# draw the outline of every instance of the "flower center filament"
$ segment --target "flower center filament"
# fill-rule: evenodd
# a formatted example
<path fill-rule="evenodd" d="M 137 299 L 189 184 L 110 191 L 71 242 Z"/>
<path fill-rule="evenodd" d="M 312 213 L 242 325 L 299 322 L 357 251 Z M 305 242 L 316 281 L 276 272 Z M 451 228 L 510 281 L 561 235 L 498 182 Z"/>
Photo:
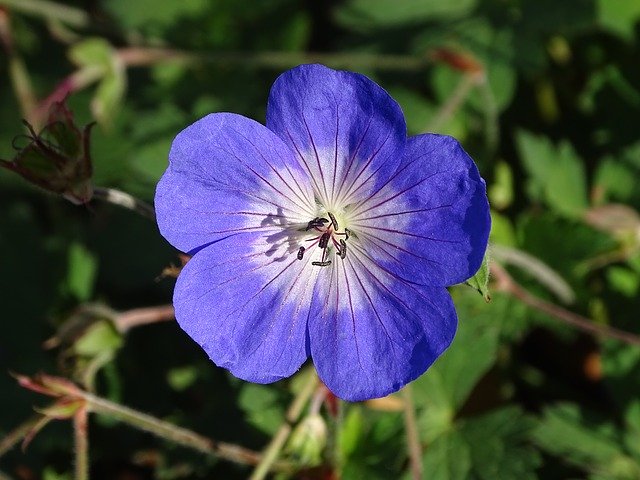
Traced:
<path fill-rule="evenodd" d="M 312 242 L 308 247 L 300 246 L 297 253 L 297 259 L 302 260 L 306 251 L 315 246 L 319 247 L 322 251 L 322 256 L 320 261 L 312 261 L 312 265 L 321 267 L 328 266 L 333 262 L 329 258 L 329 250 L 335 248 L 337 255 L 342 259 L 346 258 L 347 246 L 346 242 L 349 238 L 351 232 L 346 228 L 340 233 L 337 219 L 331 212 L 327 212 L 329 219 L 322 217 L 317 217 L 308 222 L 306 227 L 301 231 L 310 232 L 315 235 L 305 241 Z"/>

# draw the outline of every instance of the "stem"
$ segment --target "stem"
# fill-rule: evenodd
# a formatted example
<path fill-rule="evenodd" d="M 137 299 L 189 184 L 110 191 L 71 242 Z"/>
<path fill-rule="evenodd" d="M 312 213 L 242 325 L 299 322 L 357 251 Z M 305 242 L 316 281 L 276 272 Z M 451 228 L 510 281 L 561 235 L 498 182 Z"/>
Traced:
<path fill-rule="evenodd" d="M 42 415 L 36 415 L 27 420 L 8 433 L 5 437 L 0 440 L 0 458 L 6 453 L 23 440 L 29 433 L 40 421 L 42 419 Z"/>
<path fill-rule="evenodd" d="M 591 335 L 601 335 L 607 337 L 616 339 L 632 345 L 640 346 L 640 336 L 611 327 L 595 323 L 589 319 L 532 295 L 514 280 L 503 267 L 494 262 L 491 266 L 491 272 L 496 282 L 495 289 L 510 294 L 532 308 L 548 315 Z"/>
<path fill-rule="evenodd" d="M 380 70 L 405 71 L 418 71 L 423 69 L 434 62 L 426 56 L 388 55 L 361 53 L 318 53 L 280 52 L 227 52 L 200 54 L 171 49 L 138 47 L 131 47 L 118 50 L 118 55 L 124 64 L 131 67 L 138 66 L 147 66 L 165 62 L 181 63 L 196 65 L 207 63 L 284 69 L 304 63 L 322 63 L 335 68 L 346 68 L 350 69 L 369 68 Z"/>
<path fill-rule="evenodd" d="M 462 105 L 474 86 L 478 85 L 481 80 L 483 73 L 474 73 L 464 74 L 455 88 L 447 100 L 429 123 L 424 130 L 426 132 L 435 132 L 445 124 L 455 113 Z"/>
<path fill-rule="evenodd" d="M 255 465 L 262 461 L 259 453 L 228 443 L 215 441 L 194 432 L 146 414 L 118 404 L 83 391 L 79 396 L 87 402 L 87 407 L 90 411 L 100 414 L 105 415 L 179 445 L 195 450 L 210 456 L 223 459 L 237 463 Z M 276 462 L 270 465 L 271 469 L 287 472 L 293 471 L 293 465 L 283 462 Z"/>
<path fill-rule="evenodd" d="M 118 314 L 114 320 L 114 324 L 119 332 L 124 333 L 134 327 L 148 324 L 173 320 L 175 317 L 174 307 L 170 304 L 153 307 L 140 308 L 126 311 Z"/>
<path fill-rule="evenodd" d="M 155 212 L 153 206 L 127 193 L 116 189 L 101 187 L 94 187 L 93 198 L 97 199 L 132 210 L 141 215 L 151 220 L 155 221 Z"/>
<path fill-rule="evenodd" d="M 5 6 L 25 14 L 44 17 L 51 19 L 59 20 L 76 27 L 85 27 L 89 25 L 90 21 L 89 15 L 83 10 L 65 5 L 46 0 L 0 0 L 0 6 Z"/>
<path fill-rule="evenodd" d="M 88 427 L 88 412 L 86 407 L 83 406 L 78 409 L 73 418 L 73 421 L 75 448 L 75 480 L 89 480 L 89 456 Z"/>
<path fill-rule="evenodd" d="M 422 450 L 418 432 L 417 423 L 411 385 L 409 384 L 404 387 L 402 391 L 404 399 L 404 415 L 406 436 L 412 475 L 412 480 L 421 480 L 423 475 Z"/>
<path fill-rule="evenodd" d="M 306 404 L 319 384 L 319 380 L 314 370 L 309 379 L 294 399 L 286 413 L 285 420 L 276 433 L 269 444 L 264 451 L 261 460 L 253 472 L 249 480 L 263 480 L 271 469 L 288 438 L 292 430 L 292 426 L 299 418 Z"/>

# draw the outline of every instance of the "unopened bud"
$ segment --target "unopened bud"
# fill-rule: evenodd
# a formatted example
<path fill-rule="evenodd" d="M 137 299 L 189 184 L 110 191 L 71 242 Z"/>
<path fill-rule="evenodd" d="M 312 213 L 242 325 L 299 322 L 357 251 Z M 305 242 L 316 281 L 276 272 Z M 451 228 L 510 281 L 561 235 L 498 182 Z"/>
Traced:
<path fill-rule="evenodd" d="M 327 427 L 325 422 L 319 414 L 306 416 L 295 428 L 289 440 L 286 451 L 302 464 L 312 466 L 322 463 L 322 453 L 325 447 L 327 439 Z"/>
<path fill-rule="evenodd" d="M 29 140 L 26 146 L 22 147 L 11 161 L 0 160 L 0 165 L 19 174 L 29 182 L 53 193 L 59 194 L 77 205 L 88 202 L 93 194 L 93 187 L 91 182 L 92 170 L 89 148 L 90 131 L 92 124 L 79 128 L 75 125 L 73 116 L 64 103 L 54 103 L 51 109 L 47 125 L 37 135 L 30 123 L 23 121 L 30 133 L 16 137 L 14 143 L 21 138 Z"/>

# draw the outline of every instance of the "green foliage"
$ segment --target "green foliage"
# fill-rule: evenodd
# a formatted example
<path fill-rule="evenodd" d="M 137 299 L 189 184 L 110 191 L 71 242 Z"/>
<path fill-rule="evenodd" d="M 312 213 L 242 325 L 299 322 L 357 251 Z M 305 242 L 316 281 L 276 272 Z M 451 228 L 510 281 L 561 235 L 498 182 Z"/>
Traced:
<path fill-rule="evenodd" d="M 0 168 L 0 292 L 3 292 L 3 320 L 0 322 L 0 370 L 31 374 L 42 371 L 74 379 L 98 394 L 153 414 L 212 438 L 260 451 L 283 423 L 290 403 L 309 378 L 306 368 L 291 380 L 273 385 L 248 385 L 215 368 L 172 321 L 121 331 L 115 322 L 119 311 L 169 303 L 174 282 L 161 273 L 183 262 L 158 234 L 156 225 L 132 212 L 95 202 L 76 208 L 56 194 L 80 202 L 89 198 L 92 186 L 114 187 L 149 201 L 167 164 L 167 154 L 176 133 L 210 111 L 233 111 L 262 121 L 272 80 L 286 68 L 309 60 L 368 74 L 390 92 L 406 113 L 407 130 L 413 136 L 431 130 L 456 136 L 479 165 L 493 211 L 491 241 L 496 247 L 469 283 L 450 288 L 460 322 L 454 343 L 412 387 L 425 479 L 462 480 L 589 478 L 591 480 L 640 479 L 640 348 L 601 335 L 588 335 L 510 294 L 487 260 L 509 246 L 543 261 L 576 291 L 574 303 L 555 307 L 638 335 L 637 312 L 640 309 L 640 3 L 635 0 L 345 0 L 340 2 L 298 2 L 294 0 L 101 0 L 44 2 L 61 8 L 28 10 L 32 2 L 0 2 L 0 158 L 20 158 L 24 178 Z M 280 458 L 309 469 L 297 476 L 354 479 L 411 478 L 401 393 L 377 402 L 341 405 L 335 412 L 331 401 L 302 408 L 295 436 L 284 443 Z M 249 467 L 217 461 L 119 426 L 112 418 L 90 419 L 90 459 L 94 478 L 249 478 Z M 69 426 L 55 421 L 40 432 L 24 455 L 16 449 L 1 455 L 2 472 L 12 478 L 72 479 L 73 450 Z M 32 404 L 67 417 L 78 404 L 48 405 L 0 374 L 0 437 L 33 414 Z M 46 112 L 28 111 L 33 128 L 56 147 L 47 159 L 32 147 L 23 150 L 21 117 L 29 110 L 28 78 L 36 100 L 58 99 L 73 85 L 67 100 L 78 121 L 46 121 Z M 558 302 L 527 265 L 502 265 L 526 293 L 544 301 Z M 81 175 L 60 168 L 60 158 L 89 159 L 79 126 L 99 122 L 91 134 L 91 162 L 82 163 Z"/>

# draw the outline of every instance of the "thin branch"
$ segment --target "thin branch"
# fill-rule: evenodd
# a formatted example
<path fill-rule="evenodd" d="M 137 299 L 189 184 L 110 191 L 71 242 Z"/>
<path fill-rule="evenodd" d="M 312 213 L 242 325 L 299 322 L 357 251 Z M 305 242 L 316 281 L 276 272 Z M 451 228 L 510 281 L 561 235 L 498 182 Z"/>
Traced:
<path fill-rule="evenodd" d="M 90 411 L 105 415 L 169 441 L 214 457 L 241 464 L 257 465 L 263 460 L 259 453 L 240 446 L 210 439 L 192 431 L 154 417 L 82 391 L 79 396 L 85 400 Z M 283 462 L 272 462 L 268 469 L 289 472 L 293 470 L 293 465 Z"/>
<path fill-rule="evenodd" d="M 235 52 L 197 53 L 165 48 L 130 47 L 118 49 L 118 56 L 124 64 L 131 67 L 148 66 L 160 63 L 178 63 L 194 65 L 200 65 L 204 63 L 284 69 L 304 63 L 322 63 L 335 68 L 357 69 L 362 68 L 373 68 L 379 70 L 406 71 L 420 71 L 434 62 L 427 56 L 417 56 L 361 53 L 354 52 L 346 53 L 282 52 L 275 51 L 267 52 Z"/>
<path fill-rule="evenodd" d="M 404 411 L 405 429 L 412 476 L 412 480 L 421 480 L 423 475 L 422 453 L 422 449 L 419 436 L 411 385 L 409 384 L 404 387 L 402 391 L 404 399 Z"/>
<path fill-rule="evenodd" d="M 86 407 L 83 406 L 78 409 L 73 418 L 73 422 L 75 449 L 75 473 L 74 480 L 89 480 L 89 452 L 88 429 L 88 412 Z"/>
<path fill-rule="evenodd" d="M 0 439 L 0 458 L 9 451 L 26 437 L 42 419 L 42 415 L 35 415 L 19 425 L 7 434 L 4 438 Z"/>
<path fill-rule="evenodd" d="M 133 211 L 151 220 L 155 221 L 155 212 L 153 206 L 129 194 L 113 188 L 95 187 L 93 193 L 93 198 L 101 200 Z"/>
<path fill-rule="evenodd" d="M 459 82 L 447 100 L 427 125 L 424 130 L 426 132 L 436 132 L 448 121 L 465 102 L 473 87 L 478 85 L 482 78 L 483 72 L 475 72 L 473 73 L 467 73 L 462 76 Z"/>
<path fill-rule="evenodd" d="M 570 304 L 574 302 L 575 298 L 575 293 L 569 284 L 556 272 L 549 266 L 537 258 L 521 250 L 501 245 L 491 244 L 491 251 L 494 258 L 502 262 L 516 266 L 533 276 L 536 280 L 559 298 L 564 304 Z"/>
<path fill-rule="evenodd" d="M 46 0 L 0 0 L 0 6 L 5 6 L 25 14 L 58 20 L 75 27 L 87 27 L 90 22 L 90 16 L 83 10 L 66 5 Z"/>
<path fill-rule="evenodd" d="M 640 346 L 640 336 L 608 326 L 595 323 L 591 320 L 578 314 L 574 313 L 559 306 L 539 298 L 531 294 L 515 281 L 503 267 L 494 262 L 491 266 L 491 272 L 495 281 L 494 290 L 507 293 L 518 299 L 530 307 L 546 314 L 578 329 L 595 336 L 601 335 L 606 337 L 613 338 L 632 345 Z"/>
<path fill-rule="evenodd" d="M 251 475 L 250 480 L 263 480 L 271 469 L 279 454 L 291 433 L 293 425 L 297 422 L 304 408 L 319 384 L 319 380 L 314 370 L 306 383 L 294 399 L 286 413 L 285 418 L 285 422 L 281 425 L 269 444 L 264 451 L 262 459 Z"/>
<path fill-rule="evenodd" d="M 152 307 L 139 308 L 122 312 L 116 315 L 113 321 L 116 328 L 119 332 L 124 333 L 130 329 L 136 327 L 153 323 L 172 321 L 175 317 L 175 311 L 173 305 L 168 304 Z"/>

